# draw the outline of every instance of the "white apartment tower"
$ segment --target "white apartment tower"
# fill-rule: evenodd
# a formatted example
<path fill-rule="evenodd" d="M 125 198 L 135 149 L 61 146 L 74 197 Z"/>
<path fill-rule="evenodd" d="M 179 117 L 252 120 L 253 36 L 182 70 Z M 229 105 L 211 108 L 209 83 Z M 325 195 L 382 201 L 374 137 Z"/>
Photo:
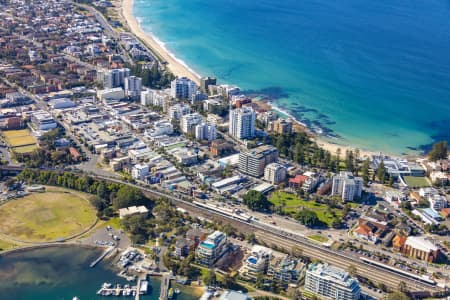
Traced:
<path fill-rule="evenodd" d="M 352 201 L 356 198 L 360 198 L 362 193 L 363 179 L 360 177 L 354 177 L 351 172 L 340 172 L 340 174 L 333 177 L 332 190 L 332 195 L 340 195 L 344 202 Z"/>
<path fill-rule="evenodd" d="M 278 163 L 270 163 L 265 167 L 264 172 L 264 179 L 272 184 L 278 184 L 282 182 L 286 179 L 287 170 L 284 166 Z"/>
<path fill-rule="evenodd" d="M 314 263 L 311 264 L 306 273 L 305 282 L 305 290 L 319 296 L 322 299 L 349 300 L 359 300 L 361 290 L 358 281 L 350 276 L 346 271 L 333 267 L 327 264 Z"/>
<path fill-rule="evenodd" d="M 124 83 L 125 91 L 126 95 L 132 98 L 138 98 L 141 96 L 142 84 L 142 79 L 138 77 L 134 76 L 129 76 L 124 79 Z"/>
<path fill-rule="evenodd" d="M 180 126 L 182 132 L 185 133 L 195 134 L 195 127 L 203 122 L 203 118 L 200 114 L 196 113 L 192 113 L 190 114 L 186 114 L 181 117 Z"/>
<path fill-rule="evenodd" d="M 119 87 L 123 87 L 125 83 L 125 78 L 129 77 L 130 75 L 130 69 L 126 68 L 121 68 L 123 69 L 114 69 L 106 71 L 103 75 L 103 81 L 105 89 L 109 89 Z"/>
<path fill-rule="evenodd" d="M 202 123 L 195 126 L 195 135 L 196 139 L 200 140 L 204 140 L 211 141 L 216 139 L 217 138 L 216 127 L 214 124 L 208 123 Z"/>
<path fill-rule="evenodd" d="M 192 95 L 196 92 L 198 88 L 195 82 L 185 77 L 181 77 L 183 78 L 178 78 L 172 81 L 171 84 L 171 90 L 170 94 L 172 98 L 183 99 L 191 99 Z"/>
<path fill-rule="evenodd" d="M 249 139 L 255 137 L 255 129 L 256 113 L 252 108 L 244 107 L 245 108 L 240 108 L 230 111 L 229 118 L 229 134 L 234 137 L 238 139 Z"/>

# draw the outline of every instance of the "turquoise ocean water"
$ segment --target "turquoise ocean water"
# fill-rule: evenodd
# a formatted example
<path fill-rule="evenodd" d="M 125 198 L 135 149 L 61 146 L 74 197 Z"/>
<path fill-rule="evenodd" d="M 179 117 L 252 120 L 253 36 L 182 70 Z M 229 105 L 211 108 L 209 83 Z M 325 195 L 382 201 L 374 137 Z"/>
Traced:
<path fill-rule="evenodd" d="M 276 106 L 288 111 L 301 121 L 344 145 L 355 145 L 361 148 L 399 154 L 424 148 L 435 140 L 449 139 L 450 133 L 450 3 L 446 0 L 343 0 L 339 1 L 313 0 L 135 0 L 134 13 L 144 29 L 159 38 L 170 51 L 201 75 L 216 75 L 221 83 L 235 84 L 246 90 L 262 91 L 274 97 Z"/>

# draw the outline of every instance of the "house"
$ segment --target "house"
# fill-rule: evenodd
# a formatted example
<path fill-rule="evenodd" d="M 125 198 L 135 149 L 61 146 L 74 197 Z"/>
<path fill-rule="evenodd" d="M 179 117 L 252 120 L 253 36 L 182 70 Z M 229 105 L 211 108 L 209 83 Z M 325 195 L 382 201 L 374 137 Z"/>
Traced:
<path fill-rule="evenodd" d="M 387 222 L 381 222 L 375 219 L 368 217 L 363 217 L 358 220 L 358 226 L 353 232 L 354 236 L 368 241 L 373 243 L 377 243 L 383 236 L 386 232 L 387 226 Z"/>
<path fill-rule="evenodd" d="M 289 181 L 289 187 L 292 189 L 296 190 L 300 189 L 303 184 L 305 183 L 308 178 L 308 176 L 302 175 L 296 175 L 294 178 L 290 178 Z"/>
<path fill-rule="evenodd" d="M 450 214 L 450 208 L 443 208 L 440 213 L 441 213 L 442 217 L 445 219 L 449 218 Z"/>

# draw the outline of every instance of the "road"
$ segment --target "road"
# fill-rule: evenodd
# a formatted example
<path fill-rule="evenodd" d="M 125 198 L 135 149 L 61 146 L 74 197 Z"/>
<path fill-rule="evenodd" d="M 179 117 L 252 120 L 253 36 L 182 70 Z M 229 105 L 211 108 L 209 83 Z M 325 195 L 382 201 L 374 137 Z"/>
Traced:
<path fill-rule="evenodd" d="M 199 207 L 189 201 L 189 198 L 182 196 L 178 197 L 165 191 L 161 191 L 126 182 L 113 178 L 97 175 L 96 177 L 106 181 L 124 184 L 140 189 L 148 198 L 166 198 L 173 204 L 184 209 L 195 216 L 202 216 L 209 219 L 230 224 L 244 233 L 254 233 L 262 241 L 269 245 L 274 244 L 289 251 L 293 246 L 301 248 L 304 255 L 314 259 L 322 260 L 343 269 L 347 269 L 351 265 L 355 266 L 360 274 L 375 283 L 382 283 L 393 289 L 397 289 L 400 282 L 402 281 L 406 283 L 409 290 L 415 292 L 420 292 L 424 291 L 432 293 L 443 291 L 440 287 L 433 286 L 414 280 L 409 277 L 376 266 L 364 264 L 359 258 L 351 257 L 347 253 L 343 253 L 315 244 L 307 239 L 292 233 L 287 233 L 284 229 L 267 226 L 258 222 L 245 222 L 206 208 Z"/>
<path fill-rule="evenodd" d="M 201 215 L 211 219 L 229 223 L 244 233 L 254 232 L 259 239 L 269 244 L 273 243 L 274 245 L 282 246 L 288 250 L 295 246 L 300 247 L 305 255 L 315 259 L 319 259 L 346 270 L 350 265 L 354 265 L 363 276 L 376 283 L 380 282 L 393 289 L 397 289 L 400 282 L 405 281 L 411 291 L 425 291 L 436 292 L 440 289 L 420 282 L 416 282 L 410 278 L 372 265 L 367 265 L 357 258 L 317 245 L 302 237 L 286 232 L 281 229 L 276 229 L 256 223 L 249 223 L 206 209 L 197 206 L 190 202 L 167 193 L 128 183 L 125 183 L 142 190 L 148 196 L 153 198 L 158 197 L 163 197 L 168 199 L 174 204 L 186 210 L 195 215 Z M 123 183 L 122 181 L 109 178 L 103 179 Z"/>

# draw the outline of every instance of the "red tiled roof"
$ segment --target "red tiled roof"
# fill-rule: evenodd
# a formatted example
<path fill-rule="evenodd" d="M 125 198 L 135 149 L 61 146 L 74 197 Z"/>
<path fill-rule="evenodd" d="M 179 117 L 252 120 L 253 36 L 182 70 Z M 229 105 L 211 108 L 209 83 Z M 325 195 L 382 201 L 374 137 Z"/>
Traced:
<path fill-rule="evenodd" d="M 298 184 L 303 183 L 307 180 L 308 177 L 304 175 L 296 175 L 296 177 L 292 178 L 289 179 L 289 183 L 294 183 Z"/>

